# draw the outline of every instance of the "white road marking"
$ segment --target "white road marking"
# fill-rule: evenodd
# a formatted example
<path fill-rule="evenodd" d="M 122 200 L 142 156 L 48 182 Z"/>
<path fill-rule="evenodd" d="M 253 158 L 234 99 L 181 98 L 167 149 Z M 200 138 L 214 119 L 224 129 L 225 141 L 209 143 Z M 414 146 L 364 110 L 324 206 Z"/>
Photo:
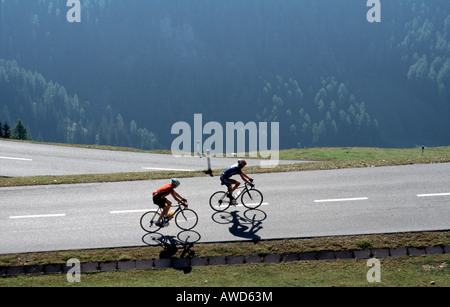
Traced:
<path fill-rule="evenodd" d="M 139 209 L 137 210 L 130 210 L 114 211 L 110 211 L 110 214 L 117 214 L 134 213 L 141 213 L 145 212 L 152 211 L 151 209 Z"/>
<path fill-rule="evenodd" d="M 33 161 L 32 159 L 22 158 L 8 157 L 0 156 L 0 159 L 10 160 L 25 161 L 29 162 Z"/>
<path fill-rule="evenodd" d="M 243 207 L 243 204 L 239 204 L 235 205 L 230 205 L 230 208 L 235 207 Z M 269 205 L 269 203 L 263 203 L 260 205 Z M 247 204 L 247 206 L 251 206 L 253 204 Z M 217 205 L 217 206 L 214 207 L 221 207 Z"/>
<path fill-rule="evenodd" d="M 187 169 L 177 169 L 163 168 L 147 167 L 142 167 L 143 170 L 153 170 L 170 171 L 184 171 L 186 172 L 193 171 L 195 170 Z"/>
<path fill-rule="evenodd" d="M 151 211 L 155 212 L 154 211 L 156 210 L 148 209 L 138 209 L 134 210 L 124 210 L 110 211 L 110 214 L 119 214 L 136 213 L 143 213 Z M 240 207 L 244 206 L 241 204 L 239 204 L 234 207 Z M 263 203 L 260 205 L 268 205 L 268 203 Z M 232 205 L 229 207 L 233 207 Z M 250 205 L 252 204 L 247 204 Z"/>
<path fill-rule="evenodd" d="M 417 194 L 418 197 L 426 197 L 441 196 L 450 196 L 450 193 L 435 193 L 433 194 Z"/>
<path fill-rule="evenodd" d="M 357 198 L 351 198 L 333 199 L 328 199 L 318 200 L 314 200 L 315 203 L 334 202 L 352 201 L 368 200 L 368 198 L 366 197 L 361 197 Z"/>
<path fill-rule="evenodd" d="M 33 215 L 15 216 L 11 216 L 10 219 L 25 219 L 38 218 L 42 218 L 59 217 L 63 217 L 66 215 L 64 214 L 48 214 L 44 215 Z"/>
<path fill-rule="evenodd" d="M 269 203 L 261 203 L 261 205 L 269 205 Z M 240 206 L 238 207 L 243 206 L 243 204 L 239 204 L 235 206 Z M 247 203 L 247 206 L 251 206 L 252 204 L 253 203 L 249 203 L 248 205 Z M 229 206 L 231 207 L 234 205 Z"/>

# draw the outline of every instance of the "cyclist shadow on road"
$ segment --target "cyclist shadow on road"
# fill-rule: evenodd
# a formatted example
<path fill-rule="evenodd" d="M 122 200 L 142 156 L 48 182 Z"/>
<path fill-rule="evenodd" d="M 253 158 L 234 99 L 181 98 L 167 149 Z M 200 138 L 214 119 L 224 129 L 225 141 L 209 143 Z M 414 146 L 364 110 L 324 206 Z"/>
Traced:
<path fill-rule="evenodd" d="M 195 243 L 199 241 L 201 237 L 199 233 L 195 231 L 190 230 L 188 231 L 182 231 L 178 233 L 176 237 L 172 235 L 164 235 L 158 232 L 154 233 L 147 233 L 142 237 L 142 241 L 147 245 L 152 246 L 161 246 L 165 249 L 160 253 L 160 258 L 169 258 L 177 253 L 179 249 L 178 246 L 182 246 L 183 250 L 181 254 L 181 258 L 191 255 L 191 249 Z"/>
<path fill-rule="evenodd" d="M 187 246 L 192 245 L 200 240 L 201 236 L 198 232 L 191 230 L 185 231 L 180 231 L 176 237 L 172 235 L 165 235 L 159 232 L 151 233 L 146 233 L 142 238 L 143 243 L 150 246 L 164 246 L 162 247 L 170 246 L 174 246 L 178 245 Z"/>
<path fill-rule="evenodd" d="M 195 252 L 191 250 L 195 243 L 199 241 L 201 237 L 199 233 L 192 230 L 178 232 L 176 237 L 172 235 L 164 235 L 158 232 L 152 233 L 147 233 L 142 237 L 142 241 L 147 245 L 152 246 L 162 246 L 164 249 L 160 252 L 159 259 L 169 259 L 173 256 L 177 254 L 181 248 L 181 252 L 179 258 L 182 259 L 189 259 L 194 256 Z M 178 269 L 183 270 L 184 273 L 188 273 L 191 271 L 191 267 L 189 263 L 185 263 L 175 268 Z"/>
<path fill-rule="evenodd" d="M 256 243 L 262 238 L 256 233 L 263 228 L 262 221 L 266 219 L 267 216 L 265 212 L 258 209 L 250 209 L 252 210 L 247 210 L 241 215 L 239 211 L 236 210 L 231 212 L 218 212 L 213 215 L 212 218 L 216 223 L 223 224 L 231 224 L 229 231 L 233 236 L 251 240 Z"/>

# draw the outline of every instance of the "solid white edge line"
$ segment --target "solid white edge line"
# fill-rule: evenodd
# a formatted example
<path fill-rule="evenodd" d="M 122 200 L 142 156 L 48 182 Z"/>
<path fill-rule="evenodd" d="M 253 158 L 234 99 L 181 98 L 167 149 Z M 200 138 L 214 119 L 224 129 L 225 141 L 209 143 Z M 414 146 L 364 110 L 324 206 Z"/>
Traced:
<path fill-rule="evenodd" d="M 417 197 L 425 197 L 440 196 L 449 196 L 450 194 L 450 193 L 436 193 L 432 194 L 417 194 Z"/>
<path fill-rule="evenodd" d="M 332 202 L 352 201 L 367 200 L 368 200 L 368 197 L 361 197 L 357 198 L 351 198 L 333 199 L 328 199 L 318 200 L 314 200 L 315 203 Z"/>
<path fill-rule="evenodd" d="M 11 216 L 10 219 L 20 219 L 37 218 L 42 218 L 59 217 L 63 217 L 66 215 L 64 214 L 49 214 L 45 215 L 34 215 L 16 216 Z"/>

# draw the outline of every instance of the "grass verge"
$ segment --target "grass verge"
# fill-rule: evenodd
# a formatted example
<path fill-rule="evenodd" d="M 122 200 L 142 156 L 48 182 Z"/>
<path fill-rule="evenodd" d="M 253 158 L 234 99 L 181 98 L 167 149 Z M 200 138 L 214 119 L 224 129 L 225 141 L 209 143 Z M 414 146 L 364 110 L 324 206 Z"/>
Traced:
<path fill-rule="evenodd" d="M 188 273 L 176 269 L 139 271 L 140 270 L 83 274 L 80 283 L 68 283 L 65 274 L 9 277 L 0 278 L 0 287 L 73 287 L 169 287 L 187 285 L 191 287 L 325 287 L 336 286 L 359 287 L 374 286 L 395 287 L 450 286 L 450 254 L 413 257 L 381 258 L 381 283 L 369 283 L 366 277 L 368 272 L 367 261 L 357 259 L 324 261 L 299 261 L 290 263 L 195 267 Z M 426 232 L 329 237 L 251 242 L 196 244 L 189 249 L 187 254 L 191 257 L 204 257 L 222 255 L 236 255 L 284 253 L 329 250 L 357 250 L 371 248 L 422 247 L 450 245 L 450 231 L 438 231 L 434 232 Z M 78 258 L 81 262 L 88 261 L 95 262 L 121 260 L 135 260 L 166 257 L 180 257 L 186 254 L 186 249 L 171 246 L 171 248 L 155 247 L 146 247 L 67 251 L 40 253 L 14 254 L 0 256 L 0 266 L 44 264 L 65 262 L 71 258 Z"/>
<path fill-rule="evenodd" d="M 226 266 L 195 267 L 187 274 L 178 270 L 170 270 L 124 271 L 105 273 L 83 274 L 80 283 L 68 283 L 65 274 L 33 276 L 23 276 L 8 278 L 0 278 L 0 287 L 127 287 L 235 287 L 243 288 L 248 287 L 365 287 L 373 286 L 392 287 L 450 287 L 450 254 L 431 256 L 388 258 L 380 259 L 380 282 L 370 283 L 367 280 L 368 269 L 366 260 L 303 261 L 275 264 L 253 264 Z"/>
<path fill-rule="evenodd" d="M 153 246 L 122 248 L 78 250 L 0 255 L 0 266 L 10 266 L 64 263 L 71 258 L 76 258 L 83 262 L 105 262 L 117 260 L 140 260 L 176 257 L 207 257 L 223 255 L 228 256 L 236 256 L 257 254 L 261 256 L 274 253 L 307 252 L 311 251 L 340 250 L 356 250 L 382 248 L 412 247 L 421 248 L 431 246 L 443 246 L 450 245 L 450 231 L 439 231 L 435 232 L 402 233 L 349 236 L 337 236 L 279 240 L 267 240 L 256 242 L 251 241 L 231 243 L 207 243 L 195 244 L 187 250 L 181 246 L 171 246 L 170 248 L 158 246 Z"/>

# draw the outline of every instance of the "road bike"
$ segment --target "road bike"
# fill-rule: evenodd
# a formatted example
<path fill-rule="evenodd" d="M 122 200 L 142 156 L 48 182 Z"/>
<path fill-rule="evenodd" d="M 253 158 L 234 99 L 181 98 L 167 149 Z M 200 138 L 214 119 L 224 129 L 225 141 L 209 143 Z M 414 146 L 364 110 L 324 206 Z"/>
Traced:
<path fill-rule="evenodd" d="M 246 183 L 244 189 L 237 192 L 235 199 L 240 199 L 243 206 L 249 209 L 256 209 L 262 204 L 263 200 L 263 194 L 258 190 Z M 217 191 L 211 196 L 209 201 L 210 207 L 214 210 L 218 212 L 222 212 L 228 209 L 232 205 L 231 200 L 228 196 L 228 192 L 221 191 Z"/>
<path fill-rule="evenodd" d="M 169 221 L 173 219 L 178 227 L 183 230 L 191 230 L 197 225 L 198 221 L 198 217 L 197 213 L 193 210 L 188 208 L 187 203 L 179 203 L 175 206 L 176 209 L 170 217 L 164 217 L 161 221 L 166 228 L 169 224 Z M 140 224 L 143 230 L 149 233 L 153 233 L 159 231 L 162 227 L 157 225 L 156 223 L 159 219 L 162 213 L 163 208 L 158 208 L 158 210 L 152 210 L 147 212 L 142 215 L 140 220 Z"/>

